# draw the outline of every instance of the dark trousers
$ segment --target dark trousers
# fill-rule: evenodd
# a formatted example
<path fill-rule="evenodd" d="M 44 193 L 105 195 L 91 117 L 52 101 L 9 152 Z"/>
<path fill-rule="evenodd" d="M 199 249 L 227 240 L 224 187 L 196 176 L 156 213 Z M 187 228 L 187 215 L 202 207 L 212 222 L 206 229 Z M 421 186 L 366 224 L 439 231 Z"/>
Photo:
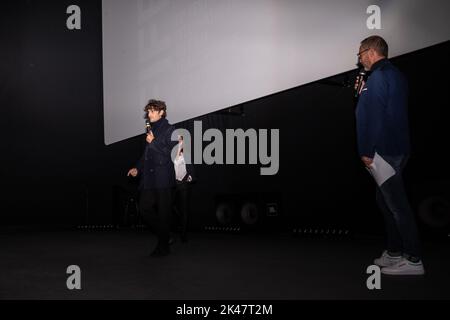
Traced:
<path fill-rule="evenodd" d="M 376 193 L 376 201 L 384 217 L 387 236 L 387 250 L 391 252 L 400 252 L 408 256 L 421 258 L 421 252 L 416 222 L 415 218 L 407 197 L 402 176 L 402 172 L 408 160 L 408 156 L 382 156 L 395 170 L 396 174 L 385 182 L 381 187 L 377 186 Z"/>
<path fill-rule="evenodd" d="M 169 236 L 173 202 L 172 200 L 173 194 L 173 188 L 166 188 L 164 189 L 145 189 L 141 191 L 139 205 L 141 216 L 145 224 L 157 235 L 158 241 L 158 246 L 164 250 L 169 250 Z"/>
<path fill-rule="evenodd" d="M 189 213 L 190 186 L 188 182 L 177 182 L 175 193 L 175 212 L 176 212 L 179 224 L 180 232 L 182 236 L 186 236 L 187 232 Z"/>

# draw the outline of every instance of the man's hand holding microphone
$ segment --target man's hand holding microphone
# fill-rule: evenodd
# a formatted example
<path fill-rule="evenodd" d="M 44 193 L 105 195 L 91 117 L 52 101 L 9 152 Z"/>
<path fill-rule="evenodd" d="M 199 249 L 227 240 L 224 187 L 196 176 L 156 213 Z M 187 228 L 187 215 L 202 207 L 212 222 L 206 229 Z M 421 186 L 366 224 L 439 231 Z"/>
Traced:
<path fill-rule="evenodd" d="M 129 170 L 127 176 L 130 177 L 128 176 L 136 177 L 138 175 L 138 171 L 137 168 L 133 168 Z"/>
<path fill-rule="evenodd" d="M 357 97 L 361 94 L 362 90 L 363 89 L 365 84 L 364 77 L 364 75 L 365 73 L 362 72 L 362 70 L 356 78 L 355 86 L 354 87 L 355 93 L 355 97 Z"/>

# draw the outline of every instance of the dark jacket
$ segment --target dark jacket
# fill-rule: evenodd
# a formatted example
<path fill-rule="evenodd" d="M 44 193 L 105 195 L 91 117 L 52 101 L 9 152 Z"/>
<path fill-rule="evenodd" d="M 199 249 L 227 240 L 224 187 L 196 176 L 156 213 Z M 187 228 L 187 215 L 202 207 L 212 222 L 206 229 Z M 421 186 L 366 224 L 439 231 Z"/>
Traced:
<path fill-rule="evenodd" d="M 371 70 L 371 74 L 360 95 L 356 111 L 357 133 L 359 155 L 373 158 L 376 151 L 380 155 L 398 156 L 396 155 L 408 155 L 410 152 L 410 144 L 408 118 L 408 87 L 406 79 L 396 67 L 392 65 L 388 59 L 383 59 L 374 64 Z"/>
<path fill-rule="evenodd" d="M 197 176 L 195 171 L 194 166 L 193 164 L 186 164 L 186 166 L 187 176 L 191 176 L 191 182 L 197 182 Z"/>
<path fill-rule="evenodd" d="M 171 157 L 172 148 L 177 145 L 177 141 L 171 141 L 171 136 L 174 130 L 174 127 L 168 123 L 167 119 L 163 118 L 152 124 L 152 131 L 155 138 L 151 144 L 147 143 L 143 154 L 136 166 L 140 179 L 139 189 L 150 189 L 154 188 L 158 189 L 169 188 L 175 186 L 175 175 L 174 166 Z"/>

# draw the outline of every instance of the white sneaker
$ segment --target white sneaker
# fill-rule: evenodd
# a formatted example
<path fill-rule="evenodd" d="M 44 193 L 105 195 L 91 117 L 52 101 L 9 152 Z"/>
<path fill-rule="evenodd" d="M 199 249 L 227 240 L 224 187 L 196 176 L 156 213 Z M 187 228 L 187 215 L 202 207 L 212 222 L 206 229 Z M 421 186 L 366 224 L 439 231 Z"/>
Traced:
<path fill-rule="evenodd" d="M 424 265 L 423 267 L 422 261 L 420 261 L 416 263 L 410 261 L 405 258 L 402 257 L 402 258 L 399 262 L 392 266 L 382 268 L 380 273 L 387 275 L 423 275 L 425 274 Z"/>
<path fill-rule="evenodd" d="M 398 263 L 402 258 L 402 256 L 400 256 L 394 257 L 389 255 L 387 250 L 385 250 L 380 257 L 374 260 L 374 264 L 380 267 L 389 267 L 394 265 Z"/>

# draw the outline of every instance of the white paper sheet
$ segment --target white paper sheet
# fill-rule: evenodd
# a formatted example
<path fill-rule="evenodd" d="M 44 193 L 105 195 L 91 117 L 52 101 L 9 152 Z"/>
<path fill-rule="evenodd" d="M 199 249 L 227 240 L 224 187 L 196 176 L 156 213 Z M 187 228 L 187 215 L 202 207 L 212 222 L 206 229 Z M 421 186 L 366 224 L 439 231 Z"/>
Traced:
<path fill-rule="evenodd" d="M 392 166 L 382 158 L 379 154 L 375 153 L 372 164 L 371 163 L 370 168 L 366 167 L 369 172 L 373 177 L 379 187 L 396 173 L 396 172 Z"/>

